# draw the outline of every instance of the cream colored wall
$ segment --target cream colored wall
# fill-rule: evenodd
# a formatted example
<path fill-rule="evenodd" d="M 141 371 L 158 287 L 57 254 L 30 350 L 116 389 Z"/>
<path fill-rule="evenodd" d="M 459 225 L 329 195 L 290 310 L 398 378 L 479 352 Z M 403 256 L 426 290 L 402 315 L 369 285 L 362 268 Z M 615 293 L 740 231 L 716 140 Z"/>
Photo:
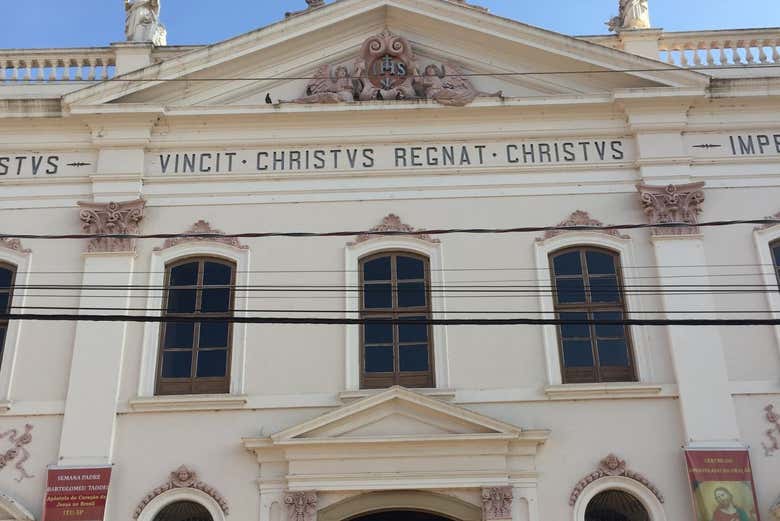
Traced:
<path fill-rule="evenodd" d="M 750 446 L 750 455 L 760 510 L 760 515 L 769 519 L 768 510 L 778 499 L 778 472 L 777 455 L 768 456 L 762 448 L 762 443 L 771 444 L 770 440 L 766 436 L 766 431 L 772 427 L 766 420 L 764 408 L 771 404 L 780 410 L 780 398 L 776 395 L 755 395 L 751 396 L 736 396 L 735 400 L 737 415 L 743 440 Z"/>

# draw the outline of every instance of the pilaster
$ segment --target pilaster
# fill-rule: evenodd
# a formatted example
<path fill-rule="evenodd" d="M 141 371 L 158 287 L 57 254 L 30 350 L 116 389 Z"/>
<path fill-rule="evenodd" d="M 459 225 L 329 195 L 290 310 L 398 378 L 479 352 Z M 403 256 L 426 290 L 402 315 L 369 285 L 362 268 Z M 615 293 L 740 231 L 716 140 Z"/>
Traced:
<path fill-rule="evenodd" d="M 679 389 L 680 403 L 687 445 L 694 447 L 714 446 L 723 447 L 739 445 L 740 436 L 735 409 L 730 391 L 722 339 L 718 328 L 713 326 L 688 326 L 666 325 L 670 341 L 671 355 Z M 681 222 L 688 223 L 688 227 L 654 229 L 652 240 L 658 268 L 658 285 L 669 289 L 685 279 L 685 284 L 694 287 L 711 287 L 711 281 L 708 271 L 703 239 L 696 226 L 704 199 L 703 183 L 662 187 L 639 185 L 640 198 L 650 224 Z M 706 291 L 675 292 L 667 290 L 661 294 L 666 319 L 693 319 L 702 318 L 696 311 L 716 309 L 713 295 Z M 690 266 L 696 266 L 695 272 L 691 272 Z"/>
<path fill-rule="evenodd" d="M 81 321 L 77 323 L 59 454 L 59 465 L 104 465 L 112 463 L 119 386 L 126 340 L 127 322 L 91 322 Z M 97 238 L 90 240 L 85 254 L 81 295 L 79 307 L 83 314 L 128 314 L 123 310 L 128 308 L 135 256 L 134 240 Z M 106 234 L 138 233 L 138 224 L 143 217 L 144 200 L 125 203 L 80 203 L 82 227 L 85 233 Z M 112 291 L 95 291 L 95 286 L 112 286 Z"/>

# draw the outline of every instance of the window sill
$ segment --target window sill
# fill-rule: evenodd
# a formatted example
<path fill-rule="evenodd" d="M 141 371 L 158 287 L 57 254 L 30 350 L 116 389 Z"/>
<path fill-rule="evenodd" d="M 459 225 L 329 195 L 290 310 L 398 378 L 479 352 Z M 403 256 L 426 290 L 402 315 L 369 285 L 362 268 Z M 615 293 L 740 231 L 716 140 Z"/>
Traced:
<path fill-rule="evenodd" d="M 368 389 L 353 391 L 345 391 L 338 394 L 339 400 L 346 404 L 351 403 L 387 391 L 388 387 L 384 389 Z M 453 402 L 455 398 L 455 391 L 450 389 L 420 388 L 410 388 L 409 390 L 420 394 L 446 402 Z"/>
<path fill-rule="evenodd" d="M 640 383 L 598 383 L 596 384 L 573 384 L 553 385 L 545 387 L 544 392 L 548 399 L 553 400 L 604 399 L 647 398 L 657 397 L 663 392 L 663 385 Z"/>
<path fill-rule="evenodd" d="M 170 396 L 137 397 L 128 401 L 131 412 L 150 412 L 183 411 L 224 410 L 241 409 L 248 404 L 248 397 L 243 395 L 174 395 Z"/>

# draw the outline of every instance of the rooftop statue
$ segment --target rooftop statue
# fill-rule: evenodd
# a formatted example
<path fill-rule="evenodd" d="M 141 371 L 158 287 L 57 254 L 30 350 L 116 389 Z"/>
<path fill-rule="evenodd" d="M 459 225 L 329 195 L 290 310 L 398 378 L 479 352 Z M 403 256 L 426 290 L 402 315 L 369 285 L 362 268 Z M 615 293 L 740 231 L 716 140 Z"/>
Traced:
<path fill-rule="evenodd" d="M 126 21 L 125 32 L 127 41 L 134 42 L 149 42 L 159 46 L 163 46 L 167 44 L 167 32 L 164 26 L 159 22 L 160 8 L 160 0 L 125 0 Z"/>
<path fill-rule="evenodd" d="M 619 15 L 611 19 L 607 24 L 611 31 L 646 29 L 651 28 L 649 13 L 648 0 L 620 0 Z"/>

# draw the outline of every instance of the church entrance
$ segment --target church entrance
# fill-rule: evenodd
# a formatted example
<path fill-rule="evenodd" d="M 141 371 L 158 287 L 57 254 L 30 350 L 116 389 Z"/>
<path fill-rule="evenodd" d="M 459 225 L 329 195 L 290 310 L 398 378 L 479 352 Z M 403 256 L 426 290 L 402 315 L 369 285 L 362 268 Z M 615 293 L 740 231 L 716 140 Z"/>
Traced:
<path fill-rule="evenodd" d="M 627 492 L 616 490 L 609 490 L 596 495 L 590 502 L 586 510 L 585 521 L 651 521 L 648 512 L 637 498 Z"/>
<path fill-rule="evenodd" d="M 188 501 L 180 501 L 169 505 L 164 508 L 155 516 L 154 521 L 214 521 L 206 508 L 197 503 Z"/>
<path fill-rule="evenodd" d="M 389 510 L 387 511 L 379 512 L 362 515 L 348 521 L 453 521 L 452 519 L 425 512 L 406 510 Z"/>

